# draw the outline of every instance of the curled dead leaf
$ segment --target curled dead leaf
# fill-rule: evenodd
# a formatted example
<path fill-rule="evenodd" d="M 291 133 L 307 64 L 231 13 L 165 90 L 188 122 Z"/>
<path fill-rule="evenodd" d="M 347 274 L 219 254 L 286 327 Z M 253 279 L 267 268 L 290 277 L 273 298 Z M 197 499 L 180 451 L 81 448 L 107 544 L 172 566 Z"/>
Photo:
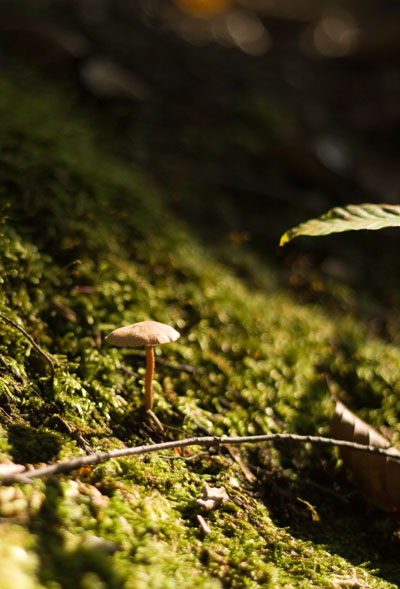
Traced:
<path fill-rule="evenodd" d="M 224 487 L 212 487 L 208 485 L 205 485 L 202 490 L 202 498 L 197 499 L 197 503 L 201 506 L 208 510 L 212 510 L 217 508 L 224 503 L 230 499 Z"/>
<path fill-rule="evenodd" d="M 0 463 L 0 478 L 6 478 L 11 475 L 18 474 L 26 470 L 25 466 L 20 464 L 16 464 L 10 461 L 11 462 L 6 462 Z"/>
<path fill-rule="evenodd" d="M 360 489 L 368 501 L 381 509 L 390 512 L 400 512 L 400 461 L 389 457 L 372 454 L 355 450 L 342 449 L 341 454 L 344 464 L 351 472 L 355 483 Z M 344 404 L 337 400 L 335 414 L 331 423 L 331 436 L 336 439 L 351 441 L 382 448 L 391 448 L 390 442 L 372 427 L 349 410 Z M 393 447 L 393 456 L 400 456 L 400 452 Z"/>

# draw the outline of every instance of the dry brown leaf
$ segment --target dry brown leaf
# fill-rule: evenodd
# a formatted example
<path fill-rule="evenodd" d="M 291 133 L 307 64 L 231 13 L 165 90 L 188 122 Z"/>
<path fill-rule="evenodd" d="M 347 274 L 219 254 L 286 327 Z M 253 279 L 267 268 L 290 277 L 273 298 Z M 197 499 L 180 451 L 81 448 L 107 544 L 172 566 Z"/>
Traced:
<path fill-rule="evenodd" d="M 10 461 L 6 461 L 8 462 L 4 462 L 0 463 L 0 478 L 6 478 L 6 477 L 11 475 L 18 474 L 26 470 L 25 466 L 20 464 L 16 464 Z"/>
<path fill-rule="evenodd" d="M 230 499 L 224 487 L 212 487 L 206 484 L 202 490 L 202 498 L 197 499 L 197 503 L 203 507 L 207 510 L 211 510 L 215 509 L 219 507 L 224 503 Z"/>
<path fill-rule="evenodd" d="M 368 501 L 385 511 L 394 512 L 400 511 L 400 461 L 389 457 L 371 454 L 355 450 L 343 449 L 341 453 L 344 463 L 352 473 L 354 481 L 363 493 Z M 383 448 L 390 448 L 390 442 L 371 426 L 356 416 L 342 403 L 337 400 L 335 414 L 331 424 L 331 435 L 336 439 L 345 440 Z M 393 454 L 400 457 L 400 452 L 393 448 Z"/>

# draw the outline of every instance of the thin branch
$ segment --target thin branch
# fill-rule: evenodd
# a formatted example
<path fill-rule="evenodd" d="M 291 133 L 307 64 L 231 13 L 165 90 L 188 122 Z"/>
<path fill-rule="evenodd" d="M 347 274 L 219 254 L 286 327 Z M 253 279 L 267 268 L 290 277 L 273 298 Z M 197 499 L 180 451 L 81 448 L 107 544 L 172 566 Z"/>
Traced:
<path fill-rule="evenodd" d="M 130 376 L 137 378 L 139 378 L 140 375 L 124 364 L 122 363 L 121 362 L 120 366 L 122 370 Z"/>
<path fill-rule="evenodd" d="M 197 368 L 185 363 L 179 363 L 170 361 L 160 356 L 156 356 L 156 363 L 163 365 L 176 370 L 186 372 L 190 374 L 202 374 L 206 371 L 203 369 Z M 141 351 L 136 351 L 134 352 L 130 351 L 130 354 L 139 357 L 145 357 L 145 354 Z"/>
<path fill-rule="evenodd" d="M 50 367 L 53 379 L 54 379 L 55 373 L 54 362 L 50 355 L 42 349 L 26 331 L 26 330 L 19 325 L 14 321 L 7 317 L 4 313 L 0 312 L 0 317 L 3 321 L 12 326 L 21 332 L 39 354 L 46 360 Z"/>
<path fill-rule="evenodd" d="M 333 445 L 354 450 L 358 450 L 388 457 L 393 459 L 400 460 L 400 454 L 395 448 L 384 448 L 347 441 L 315 436 L 281 433 L 238 437 L 224 437 L 210 436 L 194 437 L 181 440 L 177 440 L 154 444 L 119 449 L 107 452 L 100 452 L 78 457 L 24 472 L 18 475 L 12 475 L 2 478 L 3 483 L 25 483 L 35 478 L 40 478 L 59 473 L 66 473 L 87 466 L 99 464 L 114 458 L 142 455 L 175 448 L 181 448 L 194 445 L 210 447 L 231 444 L 255 443 L 277 441 L 286 441 L 307 442 L 317 445 Z"/>
<path fill-rule="evenodd" d="M 325 486 L 320 484 L 313 481 L 303 480 L 299 480 L 298 483 L 304 486 L 311 487 L 318 489 L 318 490 L 330 495 L 336 499 L 346 504 L 349 504 L 349 500 L 344 496 L 333 490 Z"/>
<path fill-rule="evenodd" d="M 174 455 L 173 456 L 169 455 L 165 455 L 161 454 L 160 456 L 165 459 L 172 460 L 182 460 L 186 462 L 193 462 L 198 459 L 204 457 L 209 456 L 209 452 L 203 451 L 190 456 Z"/>
<path fill-rule="evenodd" d="M 201 374 L 205 371 L 200 369 L 192 366 L 188 364 L 172 362 L 164 358 L 157 356 L 156 362 L 167 367 L 191 374 Z"/>

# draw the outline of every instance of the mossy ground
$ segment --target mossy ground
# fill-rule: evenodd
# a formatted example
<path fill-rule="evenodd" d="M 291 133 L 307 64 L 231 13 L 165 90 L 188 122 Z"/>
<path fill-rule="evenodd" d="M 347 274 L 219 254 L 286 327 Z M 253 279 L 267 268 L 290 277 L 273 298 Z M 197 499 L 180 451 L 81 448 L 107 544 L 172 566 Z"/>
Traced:
<path fill-rule="evenodd" d="M 329 318 L 319 306 L 300 306 L 276 286 L 272 269 L 262 265 L 258 291 L 250 287 L 193 237 L 188 227 L 169 212 L 167 204 L 144 171 L 118 162 L 107 150 L 95 146 L 99 139 L 71 98 L 62 97 L 32 75 L 29 94 L 19 81 L 0 80 L 0 198 L 2 202 L 0 311 L 25 328 L 35 340 L 58 360 L 53 380 L 48 365 L 16 328 L 0 322 L 0 417 L 2 458 L 30 465 L 83 454 L 82 437 L 93 451 L 204 433 L 239 435 L 284 431 L 325 435 L 333 408 L 324 375 L 328 373 L 334 389 L 346 391 L 360 415 L 376 426 L 390 425 L 396 442 L 399 438 L 400 350 L 378 340 L 368 341 L 363 328 L 350 318 Z M 186 461 L 196 450 L 115 461 L 28 485 L 0 488 L 1 537 L 0 562 L 3 588 L 63 587 L 155 589 L 184 588 L 396 587 L 399 580 L 397 520 L 372 510 L 356 493 L 339 467 L 335 451 L 281 445 L 241 448 L 239 461 L 226 448 Z M 171 324 L 181 330 L 181 339 L 157 352 L 154 410 L 166 429 L 164 433 L 143 420 L 141 409 L 145 357 L 140 350 L 114 349 L 104 344 L 104 336 L 116 326 L 151 318 Z M 231 500 L 214 512 L 204 512 L 196 503 L 204 483 L 225 487 Z M 212 532 L 204 538 L 195 518 L 198 513 L 207 519 Z M 241 460 L 256 478 L 250 484 Z M 247 258 L 250 275 L 253 261 Z"/>

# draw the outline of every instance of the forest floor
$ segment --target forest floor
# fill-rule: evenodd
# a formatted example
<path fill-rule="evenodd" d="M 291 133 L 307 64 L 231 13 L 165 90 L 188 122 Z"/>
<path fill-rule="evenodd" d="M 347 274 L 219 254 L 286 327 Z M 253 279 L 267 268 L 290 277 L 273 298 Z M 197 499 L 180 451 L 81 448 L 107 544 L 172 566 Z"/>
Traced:
<path fill-rule="evenodd" d="M 76 66 L 76 57 L 59 52 L 27 55 L 26 48 L 50 40 L 36 29 L 30 41 L 25 23 L 18 42 L 7 40 L 10 51 L 0 78 L 1 313 L 22 327 L 53 359 L 56 374 L 20 330 L 0 321 L 0 459 L 31 467 L 93 452 L 200 435 L 247 435 L 281 432 L 327 435 L 335 404 L 326 384 L 364 420 L 389 435 L 394 445 L 399 441 L 400 356 L 397 313 L 399 292 L 392 246 L 399 239 L 390 231 L 380 237 L 346 236 L 277 249 L 279 236 L 292 224 L 327 205 L 353 200 L 339 189 L 351 186 L 325 169 L 308 166 L 310 160 L 284 151 L 276 130 L 288 125 L 287 108 L 277 97 L 263 103 L 260 87 L 225 86 L 231 110 L 206 98 L 213 85 L 200 96 L 184 87 L 170 88 L 170 109 L 156 100 L 133 106 L 130 98 L 89 96 L 74 78 L 54 74 Z M 399 587 L 400 581 L 398 517 L 371 507 L 352 483 L 336 450 L 283 443 L 164 453 L 108 461 L 101 465 L 24 484 L 0 486 L 0 587 L 11 588 L 59 587 L 156 589 L 183 588 Z M 103 340 L 114 328 L 148 318 L 170 324 L 181 332 L 180 340 L 156 350 L 155 413 L 163 428 L 143 417 L 144 351 L 111 347 Z M 205 486 L 224 487 L 230 500 L 211 512 L 197 503 Z M 197 62 L 188 63 L 192 53 L 180 57 L 192 75 L 205 55 L 195 48 Z M 316 177 L 321 183 L 308 200 L 303 197 Z M 200 514 L 212 530 L 205 535 L 198 523 Z M 358 202 L 368 195 L 359 184 L 354 193 Z M 258 182 L 264 164 L 266 169 L 261 194 Z M 186 105 L 188 116 L 182 121 L 177 114 Z M 222 81 L 206 70 L 217 88 Z M 169 39 L 176 56 L 181 47 Z"/>

